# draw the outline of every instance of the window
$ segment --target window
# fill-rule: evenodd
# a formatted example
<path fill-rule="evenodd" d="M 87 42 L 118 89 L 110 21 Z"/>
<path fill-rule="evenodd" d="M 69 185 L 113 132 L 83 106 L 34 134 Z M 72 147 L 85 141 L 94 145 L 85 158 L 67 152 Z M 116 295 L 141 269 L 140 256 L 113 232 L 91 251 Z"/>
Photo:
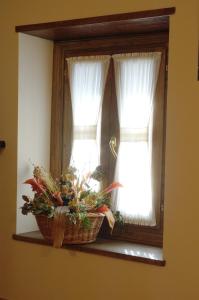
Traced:
<path fill-rule="evenodd" d="M 94 170 L 100 163 L 100 147 L 101 125 L 101 111 L 102 107 L 104 90 L 110 58 L 108 55 L 101 56 L 86 56 L 66 58 L 69 77 L 72 109 L 73 125 L 72 153 L 71 154 L 70 164 L 74 165 L 80 172 L 80 174 Z"/>
<path fill-rule="evenodd" d="M 163 218 L 163 187 L 164 163 L 165 113 L 166 74 L 166 65 L 168 33 L 151 34 L 131 36 L 102 38 L 54 43 L 54 75 L 52 125 L 51 170 L 55 176 L 65 169 L 72 161 L 81 169 L 93 168 L 100 163 L 106 175 L 106 185 L 116 179 L 126 187 L 114 194 L 112 204 L 114 208 L 121 211 L 125 219 L 125 223 L 123 227 L 116 226 L 111 237 L 105 223 L 101 232 L 102 236 L 161 246 L 162 242 Z M 117 159 L 114 158 L 110 150 L 109 143 L 113 136 L 117 142 Z M 55 141 L 59 141 L 58 146 Z"/>
<path fill-rule="evenodd" d="M 137 52 L 135 53 L 129 53 L 99 56 L 86 56 L 67 58 L 67 65 L 69 72 L 70 92 L 71 96 L 73 123 L 73 129 L 72 150 L 70 164 L 76 166 L 80 173 L 91 172 L 104 160 L 105 165 L 110 160 L 111 152 L 101 153 L 105 145 L 99 141 L 101 136 L 104 141 L 104 137 L 111 140 L 111 136 L 107 136 L 106 131 L 101 131 L 102 124 L 101 117 L 105 82 L 109 90 L 113 80 L 115 90 L 111 97 L 111 102 L 114 102 L 119 119 L 114 118 L 111 124 L 105 124 L 112 129 L 116 126 L 120 129 L 116 134 L 119 140 L 118 149 L 118 156 L 114 152 L 116 161 L 115 172 L 113 168 L 109 168 L 107 175 L 116 181 L 123 183 L 124 187 L 113 194 L 112 205 L 115 211 L 120 210 L 126 223 L 152 226 L 156 225 L 156 220 L 153 201 L 151 183 L 151 154 L 153 146 L 151 139 L 151 135 L 153 116 L 154 97 L 159 70 L 161 56 L 161 52 Z M 111 81 L 107 81 L 107 72 L 109 68 L 110 62 L 115 65 L 110 72 L 113 72 Z M 116 142 L 116 136 L 112 137 Z"/>
<path fill-rule="evenodd" d="M 152 226 L 156 225 L 151 185 L 152 183 L 151 169 L 152 165 L 151 161 L 152 147 L 151 134 L 153 118 L 153 111 L 154 97 L 159 70 L 161 56 L 161 52 L 141 52 L 135 53 L 114 55 L 113 58 L 115 66 L 115 76 L 117 100 L 117 106 L 119 118 L 119 126 L 120 142 L 117 156 L 115 177 L 117 181 L 124 181 L 124 187 L 116 192 L 113 200 L 115 208 L 121 212 L 126 223 Z"/>

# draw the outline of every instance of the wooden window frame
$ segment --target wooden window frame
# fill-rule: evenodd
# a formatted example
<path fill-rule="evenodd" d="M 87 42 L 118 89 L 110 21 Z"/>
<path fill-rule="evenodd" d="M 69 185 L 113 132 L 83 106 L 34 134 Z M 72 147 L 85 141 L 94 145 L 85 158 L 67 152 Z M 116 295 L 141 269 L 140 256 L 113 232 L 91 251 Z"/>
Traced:
<path fill-rule="evenodd" d="M 111 55 L 116 53 L 162 51 L 161 78 L 159 84 L 164 90 L 161 96 L 161 117 L 156 119 L 161 125 L 161 134 L 158 133 L 162 139 L 161 158 L 161 177 L 158 184 L 161 188 L 159 199 L 160 202 L 158 215 L 160 216 L 156 226 L 152 227 L 148 226 L 142 226 L 126 224 L 122 227 L 117 226 L 111 236 L 105 221 L 100 234 L 103 237 L 117 239 L 157 246 L 162 246 L 163 242 L 163 201 L 164 179 L 164 163 L 165 141 L 166 100 L 166 72 L 168 45 L 168 33 L 152 33 L 131 35 L 115 37 L 88 39 L 64 42 L 55 42 L 54 46 L 53 77 L 52 119 L 51 128 L 51 173 L 56 177 L 66 169 L 70 161 L 72 133 L 72 110 L 70 96 L 69 80 L 66 62 L 67 57 L 95 55 L 102 54 L 107 54 Z M 102 123 L 104 127 L 102 131 L 109 127 L 106 121 L 108 116 L 112 115 L 116 119 L 118 115 L 110 114 L 109 108 L 115 103 L 109 104 L 110 98 L 109 93 L 114 91 L 106 91 L 106 87 L 103 104 Z M 110 135 L 107 134 L 102 142 L 102 149 L 108 146 Z M 114 159 L 109 164 L 114 170 Z M 107 171 L 107 167 L 103 160 L 102 165 Z M 116 127 L 116 136 L 118 129 Z"/>

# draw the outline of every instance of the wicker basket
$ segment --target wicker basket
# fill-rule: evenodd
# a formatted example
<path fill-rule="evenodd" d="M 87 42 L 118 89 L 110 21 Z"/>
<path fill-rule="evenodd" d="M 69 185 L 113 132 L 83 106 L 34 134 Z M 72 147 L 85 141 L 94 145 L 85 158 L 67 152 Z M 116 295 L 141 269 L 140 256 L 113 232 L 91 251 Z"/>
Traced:
<path fill-rule="evenodd" d="M 71 223 L 67 217 L 66 215 L 66 226 L 65 228 L 63 244 L 79 244 L 90 243 L 95 241 L 98 233 L 102 224 L 104 217 L 104 215 L 100 213 L 88 213 L 88 217 L 91 223 L 91 225 L 89 229 L 87 229 L 83 228 L 81 222 L 79 222 L 76 224 Z M 48 218 L 47 216 L 41 215 L 37 215 L 36 218 L 37 223 L 40 230 L 40 231 L 45 239 L 45 240 L 49 241 L 53 243 L 53 238 L 52 234 L 53 230 L 53 218 Z"/>

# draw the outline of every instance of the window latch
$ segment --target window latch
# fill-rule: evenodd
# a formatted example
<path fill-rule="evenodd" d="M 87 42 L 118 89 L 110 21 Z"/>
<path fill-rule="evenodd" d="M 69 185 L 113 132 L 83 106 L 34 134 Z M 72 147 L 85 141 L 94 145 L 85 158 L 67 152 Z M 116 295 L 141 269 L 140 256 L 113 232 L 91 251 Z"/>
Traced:
<path fill-rule="evenodd" d="M 116 160 L 117 157 L 116 149 L 117 143 L 117 141 L 115 136 L 112 136 L 109 142 L 109 145 L 111 152 Z"/>

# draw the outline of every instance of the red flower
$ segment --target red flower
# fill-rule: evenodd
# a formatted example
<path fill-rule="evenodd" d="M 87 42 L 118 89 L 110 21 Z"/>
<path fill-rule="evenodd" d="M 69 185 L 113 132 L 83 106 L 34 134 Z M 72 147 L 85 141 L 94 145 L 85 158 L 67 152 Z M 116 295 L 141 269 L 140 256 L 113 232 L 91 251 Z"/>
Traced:
<path fill-rule="evenodd" d="M 97 208 L 97 212 L 102 213 L 103 213 L 109 210 L 108 206 L 104 204 L 103 205 Z"/>
<path fill-rule="evenodd" d="M 104 193 L 110 193 L 111 191 L 120 187 L 123 187 L 123 185 L 118 182 L 114 182 L 108 186 L 104 191 Z"/>
<path fill-rule="evenodd" d="M 45 193 L 45 189 L 44 185 L 43 185 L 41 180 L 39 179 L 31 178 L 33 179 L 29 179 L 24 182 L 26 184 L 30 184 L 32 186 L 32 190 L 37 193 L 40 194 Z"/>

